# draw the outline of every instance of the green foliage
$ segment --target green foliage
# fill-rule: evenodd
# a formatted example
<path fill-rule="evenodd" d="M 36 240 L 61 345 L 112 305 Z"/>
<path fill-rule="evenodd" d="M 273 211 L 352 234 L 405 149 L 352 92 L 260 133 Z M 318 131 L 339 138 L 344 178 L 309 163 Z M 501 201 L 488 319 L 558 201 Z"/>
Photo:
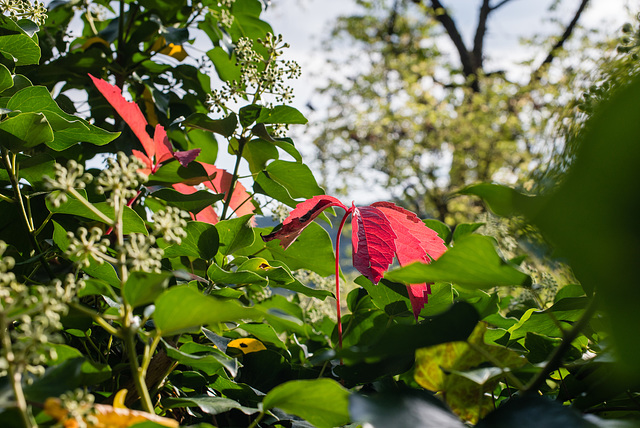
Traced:
<path fill-rule="evenodd" d="M 431 264 L 414 264 L 389 271 L 377 285 L 360 276 L 347 296 L 347 313 L 339 319 L 323 305 L 336 297 L 324 284 L 336 267 L 330 234 L 320 224 L 310 223 L 288 249 L 260 238 L 272 230 L 256 226 L 256 218 L 264 207 L 292 206 L 324 192 L 290 138 L 284 137 L 286 126 L 307 123 L 302 113 L 285 104 L 291 94 L 283 78 L 296 76 L 296 66 L 279 58 L 285 44 L 260 17 L 263 5 L 257 0 L 179 2 L 149 0 L 138 2 L 92 2 L 91 6 L 52 1 L 45 21 L 38 5 L 19 0 L 0 22 L 0 386 L 0 426 L 21 427 L 110 423 L 125 426 L 211 426 L 228 427 L 343 426 L 528 426 L 532 421 L 547 426 L 636 426 L 640 374 L 634 360 L 640 347 L 633 266 L 638 253 L 634 193 L 640 81 L 636 75 L 610 86 L 576 136 L 576 150 L 567 160 L 568 172 L 551 193 L 525 195 L 513 189 L 483 182 L 461 190 L 465 196 L 482 198 L 498 216 L 518 216 L 532 250 L 526 255 L 504 235 L 484 236 L 491 222 L 448 225 L 433 219 L 424 222 L 445 240 L 447 251 Z M 557 276 L 560 290 L 547 301 L 539 297 L 539 278 L 522 268 L 530 259 L 556 266 L 561 255 L 578 278 Z M 121 117 L 112 110 L 118 94 L 98 93 L 87 73 L 113 81 L 133 100 L 131 115 Z M 431 282 L 428 303 L 415 320 L 406 283 Z M 494 111 L 471 122 L 477 104 L 454 121 L 461 131 L 446 138 L 467 139 L 470 125 L 496 119 Z M 214 46 L 200 62 L 194 59 L 189 40 L 205 38 Z M 232 172 L 214 166 L 219 146 L 237 158 Z M 355 31 L 378 22 L 367 17 L 341 22 L 366 43 L 369 36 Z M 498 114 L 502 124 L 488 134 L 487 141 L 520 124 Z M 65 34 L 72 19 L 82 22 L 81 36 L 70 41 Z M 412 61 L 428 68 L 432 47 L 421 50 Z M 237 171 L 244 162 L 252 176 L 241 180 Z M 405 17 L 398 21 L 406 31 L 417 31 Z M 132 122 L 138 108 L 147 123 Z M 342 347 L 338 345 L 338 322 L 344 334 Z M 469 95 L 473 105 L 485 95 Z M 483 76 L 482 86 L 498 82 Z M 510 162 L 494 152 L 496 162 Z M 545 250 L 552 241 L 556 254 Z"/>

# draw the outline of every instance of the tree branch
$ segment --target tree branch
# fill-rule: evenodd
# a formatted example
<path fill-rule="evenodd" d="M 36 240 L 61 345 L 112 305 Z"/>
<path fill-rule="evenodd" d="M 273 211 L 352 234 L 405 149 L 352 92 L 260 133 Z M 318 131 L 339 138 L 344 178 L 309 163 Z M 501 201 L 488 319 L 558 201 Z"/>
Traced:
<path fill-rule="evenodd" d="M 512 0 L 502 0 L 502 1 L 493 6 L 490 7 L 491 11 L 495 10 L 506 4 Z"/>
<path fill-rule="evenodd" d="M 492 10 L 489 3 L 489 0 L 483 0 L 479 13 L 478 24 L 474 39 L 474 45 L 472 53 L 472 58 L 475 70 L 482 70 L 483 64 L 483 47 L 484 37 L 487 29 L 486 25 L 489 14 Z"/>
<path fill-rule="evenodd" d="M 472 56 L 468 49 L 467 49 L 454 21 L 448 13 L 442 3 L 438 0 L 431 0 L 431 5 L 434 10 L 435 17 L 443 26 L 449 37 L 454 44 L 458 52 L 462 65 L 463 74 L 468 77 L 475 75 L 476 70 Z M 475 91 L 479 91 L 477 80 L 472 84 Z"/>
<path fill-rule="evenodd" d="M 551 63 L 556 56 L 559 50 L 562 49 L 564 44 L 571 35 L 581 15 L 589 2 L 589 0 L 582 0 L 579 7 L 570 23 L 566 28 L 564 32 L 554 45 L 545 59 L 534 73 L 532 80 L 539 78 L 541 72 L 546 65 Z"/>

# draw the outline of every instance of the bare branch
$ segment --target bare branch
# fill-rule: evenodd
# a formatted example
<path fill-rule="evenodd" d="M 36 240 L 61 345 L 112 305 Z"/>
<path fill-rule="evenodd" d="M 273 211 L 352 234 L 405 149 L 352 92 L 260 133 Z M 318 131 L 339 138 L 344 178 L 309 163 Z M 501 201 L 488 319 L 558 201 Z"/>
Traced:
<path fill-rule="evenodd" d="M 486 25 L 489 14 L 491 11 L 489 0 L 483 0 L 482 4 L 480 8 L 478 23 L 474 40 L 474 45 L 472 53 L 472 57 L 475 70 L 482 70 L 483 66 L 483 51 L 484 37 L 487 29 Z"/>
<path fill-rule="evenodd" d="M 512 0 L 502 0 L 502 1 L 490 7 L 491 11 L 495 10 L 506 4 Z"/>
<path fill-rule="evenodd" d="M 463 74 L 467 77 L 475 76 L 476 70 L 473 59 L 471 54 L 465 45 L 461 35 L 457 28 L 455 21 L 451 17 L 442 3 L 438 0 L 431 0 L 431 5 L 434 10 L 435 17 L 443 26 L 449 37 L 454 44 L 458 52 L 461 61 Z M 472 84 L 472 88 L 477 92 L 480 90 L 476 79 Z"/>
<path fill-rule="evenodd" d="M 551 63 L 556 56 L 558 52 L 562 49 L 564 44 L 571 35 L 581 15 L 589 2 L 589 0 L 582 0 L 581 3 L 572 20 L 566 28 L 563 34 L 557 41 L 549 52 L 545 59 L 534 73 L 532 80 L 538 78 L 542 70 L 546 65 Z"/>

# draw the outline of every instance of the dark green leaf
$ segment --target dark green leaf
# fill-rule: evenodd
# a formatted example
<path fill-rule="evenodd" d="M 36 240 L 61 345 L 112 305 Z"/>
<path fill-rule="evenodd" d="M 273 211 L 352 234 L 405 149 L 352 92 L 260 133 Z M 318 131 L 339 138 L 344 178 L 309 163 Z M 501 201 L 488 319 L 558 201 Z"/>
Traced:
<path fill-rule="evenodd" d="M 494 244 L 490 238 L 479 235 L 469 235 L 459 239 L 457 243 L 437 260 L 430 264 L 414 263 L 404 267 L 387 272 L 384 277 L 390 280 L 414 284 L 426 282 L 450 282 L 468 288 L 491 288 L 496 286 L 519 285 L 527 285 L 532 281 L 527 275 L 519 271 L 513 266 L 500 258 L 496 252 Z"/>
<path fill-rule="evenodd" d="M 501 406 L 495 411 L 490 414 L 476 425 L 477 428 L 510 428 L 516 426 L 520 428 L 537 428 L 542 426 L 570 428 L 593 428 L 594 425 L 587 421 L 577 412 L 568 406 L 564 406 L 559 402 L 551 400 L 547 398 L 530 395 L 522 398 L 516 397 Z"/>
<path fill-rule="evenodd" d="M 66 214 L 75 215 L 97 221 L 102 221 L 100 217 L 79 200 L 69 196 L 66 202 L 61 204 L 59 207 L 55 207 L 47 200 L 46 204 L 51 213 L 58 214 Z M 148 234 L 144 221 L 140 217 L 135 211 L 126 206 L 123 213 L 124 234 L 139 233 Z M 106 202 L 101 202 L 92 204 L 96 209 L 112 220 L 115 218 L 114 208 Z"/>
<path fill-rule="evenodd" d="M 250 284 L 267 285 L 267 279 L 254 272 L 248 271 L 237 270 L 233 272 L 224 270 L 214 263 L 209 268 L 207 272 L 208 278 L 213 282 L 219 284 L 236 284 L 234 285 Z"/>
<path fill-rule="evenodd" d="M 258 118 L 263 107 L 255 104 L 251 104 L 241 108 L 239 111 L 239 117 L 240 123 L 243 128 L 247 128 L 250 125 L 255 122 L 257 118 Z"/>
<path fill-rule="evenodd" d="M 263 410 L 278 408 L 302 418 L 308 421 L 319 428 L 330 428 L 347 424 L 350 420 L 348 405 L 350 393 L 336 382 L 330 379 L 318 379 L 314 380 L 296 380 L 287 382 L 272 389 L 263 399 Z"/>
<path fill-rule="evenodd" d="M 232 254 L 241 249 L 252 244 L 254 241 L 254 234 L 249 224 L 252 216 L 253 215 L 249 214 L 238 218 L 221 221 L 215 225 L 220 237 L 220 253 L 225 256 Z"/>
<path fill-rule="evenodd" d="M 236 129 L 238 122 L 237 117 L 234 112 L 222 119 L 210 119 L 207 115 L 200 113 L 195 113 L 184 120 L 183 124 L 186 126 L 216 133 L 228 138 L 232 136 Z"/>
<path fill-rule="evenodd" d="M 185 194 L 169 188 L 163 188 L 151 193 L 151 196 L 161 199 L 176 207 L 189 212 L 196 213 L 222 199 L 225 196 L 222 194 L 216 194 L 203 190 L 195 192 L 191 194 Z"/>
<path fill-rule="evenodd" d="M 11 150 L 18 151 L 22 151 L 40 144 L 54 141 L 54 135 L 50 125 L 45 116 L 41 113 L 22 113 L 6 119 L 0 123 L 0 134 L 2 137 L 2 145 Z"/>
<path fill-rule="evenodd" d="M 361 275 L 354 282 L 366 289 L 376 307 L 386 312 L 390 316 L 413 316 L 409 299 L 406 286 L 402 284 L 392 282 L 384 279 L 375 285 L 368 279 Z"/>
<path fill-rule="evenodd" d="M 267 163 L 269 160 L 278 159 L 279 154 L 277 149 L 273 144 L 261 139 L 254 139 L 246 143 L 243 153 L 243 156 L 249 164 L 249 168 L 252 173 L 257 173 L 265 168 Z"/>
<path fill-rule="evenodd" d="M 186 407 L 198 407 L 204 412 L 208 414 L 214 415 L 227 412 L 230 410 L 235 409 L 239 410 L 248 415 L 254 414 L 260 410 L 254 408 L 243 406 L 236 401 L 223 397 L 201 396 L 195 396 L 197 397 L 181 398 L 175 398 L 171 397 L 167 398 L 162 401 L 164 407 L 168 409 Z"/>
<path fill-rule="evenodd" d="M 161 273 L 141 272 L 131 272 L 126 282 L 122 288 L 122 294 L 125 300 L 134 308 L 140 306 L 152 303 L 162 292 L 167 286 L 171 274 L 166 272 Z"/>
<path fill-rule="evenodd" d="M 174 244 L 164 249 L 164 257 L 169 258 L 183 256 L 194 257 L 209 260 L 213 258 L 218 251 L 219 245 L 219 237 L 218 232 L 215 226 L 208 223 L 193 221 L 189 221 L 186 228 L 187 236 L 183 238 L 181 244 Z"/>
<path fill-rule="evenodd" d="M 371 397 L 353 393 L 349 398 L 349 411 L 353 421 L 361 424 L 365 424 L 374 428 L 401 427 L 428 428 L 462 428 L 466 426 L 438 400 L 430 395 L 412 392 L 399 393 L 395 391 L 375 395 Z"/>
<path fill-rule="evenodd" d="M 156 326 L 163 336 L 169 336 L 203 326 L 226 321 L 235 321 L 260 317 L 261 313 L 255 309 L 243 307 L 236 300 L 224 300 L 205 295 L 196 289 L 186 286 L 179 286 L 168 289 L 156 299 L 154 317 Z"/>
<path fill-rule="evenodd" d="M 199 344 L 192 342 L 188 342 L 181 346 L 179 350 L 169 345 L 165 341 L 165 348 L 168 356 L 173 359 L 193 368 L 201 371 L 210 376 L 216 374 L 223 367 L 228 370 L 232 377 L 237 376 L 238 362 L 235 358 L 232 358 L 212 346 Z"/>

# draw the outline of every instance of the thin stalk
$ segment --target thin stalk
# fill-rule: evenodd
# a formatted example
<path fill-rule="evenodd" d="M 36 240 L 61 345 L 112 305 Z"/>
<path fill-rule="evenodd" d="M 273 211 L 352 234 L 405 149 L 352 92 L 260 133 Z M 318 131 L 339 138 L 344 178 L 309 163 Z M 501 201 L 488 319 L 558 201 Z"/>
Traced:
<path fill-rule="evenodd" d="M 125 345 L 130 363 L 134 382 L 137 390 L 141 398 L 143 409 L 149 413 L 154 413 L 154 409 L 143 373 L 137 359 L 137 355 L 135 349 L 135 331 L 130 326 L 125 329 Z"/>
<path fill-rule="evenodd" d="M 12 345 L 9 333 L 7 320 L 4 315 L 4 313 L 0 313 L 0 332 L 3 351 L 4 356 L 8 364 L 7 370 L 9 380 L 11 384 L 15 400 L 21 416 L 22 421 L 25 427 L 29 428 L 36 427 L 31 417 L 27 406 L 27 402 L 22 387 L 22 375 L 16 368 L 14 364 L 14 355 L 12 351 Z"/>
<path fill-rule="evenodd" d="M 259 422 L 260 422 L 265 415 L 264 411 L 257 416 L 249 426 L 249 428 L 253 428 L 257 427 Z"/>
<path fill-rule="evenodd" d="M 339 284 L 340 272 L 339 264 L 340 252 L 340 240 L 342 231 L 345 223 L 348 217 L 352 212 L 352 208 L 349 208 L 345 213 L 337 231 L 336 246 L 335 272 L 336 284 L 336 304 L 337 316 L 338 338 L 339 350 L 342 350 L 343 335 L 341 319 L 341 313 L 340 290 Z"/>
<path fill-rule="evenodd" d="M 70 188 L 65 190 L 66 191 L 94 213 L 95 215 L 99 217 L 101 221 L 108 225 L 112 225 L 114 221 L 108 217 L 82 196 L 75 188 Z"/>
<path fill-rule="evenodd" d="M 245 138 L 241 138 L 237 141 L 239 141 L 238 150 L 236 154 L 236 160 L 232 177 L 231 182 L 227 191 L 225 195 L 225 199 L 222 212 L 220 218 L 222 220 L 226 219 L 226 214 L 229 208 L 231 198 L 235 189 L 239 174 L 238 174 L 243 151 L 246 142 Z"/>
<path fill-rule="evenodd" d="M 572 343 L 586 326 L 596 311 L 596 300 L 594 295 L 592 297 L 580 318 L 564 336 L 559 346 L 555 349 L 550 358 L 542 369 L 522 390 L 522 394 L 532 393 L 538 390 L 540 386 L 544 383 L 547 377 L 552 371 L 557 369 L 561 364 L 562 359 L 570 347 Z"/>
<path fill-rule="evenodd" d="M 122 337 L 121 333 L 104 319 L 102 315 L 75 302 L 70 302 L 69 305 L 75 309 L 85 314 L 90 316 L 94 321 L 104 329 L 111 335 L 121 338 Z"/>
<path fill-rule="evenodd" d="M 2 147 L 1 152 L 3 165 L 9 177 L 14 194 L 14 200 L 18 202 L 22 215 L 21 219 L 27 231 L 27 234 L 31 245 L 36 254 L 42 255 L 42 251 L 35 237 L 35 231 L 33 227 L 33 223 L 28 214 L 22 196 L 18 179 L 16 174 L 17 170 L 16 169 L 15 156 L 13 156 L 13 163 L 7 150 Z M 50 278 L 55 278 L 49 266 L 46 262 L 42 261 L 41 263 Z"/>
<path fill-rule="evenodd" d="M 161 338 L 161 334 L 156 334 L 151 344 L 145 347 L 145 353 L 143 357 L 143 361 L 141 369 L 142 375 L 144 377 L 146 377 L 147 371 L 153 355 L 156 348 L 159 343 Z"/>

